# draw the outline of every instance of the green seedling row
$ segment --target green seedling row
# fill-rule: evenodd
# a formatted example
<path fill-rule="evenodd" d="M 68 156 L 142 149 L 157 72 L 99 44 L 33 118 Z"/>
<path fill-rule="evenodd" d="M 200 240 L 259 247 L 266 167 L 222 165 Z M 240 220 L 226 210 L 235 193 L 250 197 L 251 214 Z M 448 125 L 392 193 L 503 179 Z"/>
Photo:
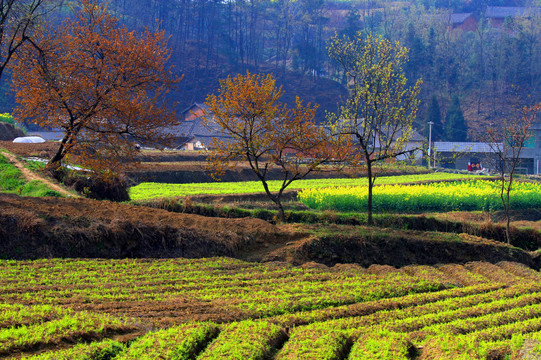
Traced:
<path fill-rule="evenodd" d="M 262 360 L 268 357 L 285 337 L 281 327 L 264 321 L 256 321 L 249 320 L 231 324 L 221 333 L 197 359 L 202 360 Z"/>
<path fill-rule="evenodd" d="M 366 334 L 360 337 L 353 346 L 348 360 L 407 360 L 411 359 L 412 349 L 412 345 L 409 341 L 406 335 L 393 333 L 386 331 L 379 331 Z"/>
<path fill-rule="evenodd" d="M 23 357 L 20 360 L 98 360 L 113 359 L 118 354 L 125 350 L 126 346 L 120 342 L 108 339 L 102 341 L 90 343 L 91 344 L 83 343 L 79 344 L 64 350 L 46 352 L 38 355 Z"/>
<path fill-rule="evenodd" d="M 295 328 L 292 332 L 289 339 L 284 346 L 278 353 L 275 359 L 280 360 L 313 359 L 311 360 L 332 360 L 342 358 L 347 352 L 349 345 L 349 334 L 344 330 L 334 327 L 327 326 L 323 323 L 316 323 L 311 325 Z"/>
<path fill-rule="evenodd" d="M 172 327 L 168 329 L 151 332 L 141 337 L 131 344 L 125 352 L 115 358 L 115 360 L 152 360 L 156 359 L 179 360 L 187 360 L 194 359 L 196 355 L 200 352 L 209 341 L 217 335 L 218 331 L 217 325 L 213 323 L 192 323 L 179 326 Z"/>
<path fill-rule="evenodd" d="M 50 321 L 35 325 L 7 328 L 0 330 L 0 355 L 7 355 L 15 351 L 36 349 L 66 342 L 73 342 L 84 339 L 86 340 L 91 339 L 98 340 L 110 333 L 128 332 L 135 328 L 118 319 L 104 314 L 94 314 L 81 312 L 71 315 L 67 315 L 59 319 Z"/>
<path fill-rule="evenodd" d="M 0 357 L 29 356 L 35 352 L 43 352 L 40 356 L 99 359 L 92 347 L 109 346 L 91 343 L 124 334 L 134 340 L 114 347 L 116 359 L 184 358 L 197 359 L 353 359 L 399 359 L 410 356 L 423 358 L 451 358 L 461 351 L 480 359 L 488 353 L 501 352 L 502 359 L 516 351 L 519 333 L 525 338 L 541 330 L 541 286 L 538 272 L 513 263 L 430 266 L 410 266 L 400 269 L 385 266 L 336 268 L 300 267 L 276 263 L 251 263 L 225 258 L 208 259 L 126 260 L 76 260 L 0 261 L 0 292 L 3 302 L 0 306 Z M 438 349 L 433 339 L 456 339 L 458 349 Z M 140 336 L 141 329 L 157 329 Z"/>
<path fill-rule="evenodd" d="M 58 319 L 73 312 L 68 309 L 64 309 L 47 305 L 28 306 L 19 304 L 0 304 L 0 329 L 21 326 L 26 326 L 52 320 Z"/>

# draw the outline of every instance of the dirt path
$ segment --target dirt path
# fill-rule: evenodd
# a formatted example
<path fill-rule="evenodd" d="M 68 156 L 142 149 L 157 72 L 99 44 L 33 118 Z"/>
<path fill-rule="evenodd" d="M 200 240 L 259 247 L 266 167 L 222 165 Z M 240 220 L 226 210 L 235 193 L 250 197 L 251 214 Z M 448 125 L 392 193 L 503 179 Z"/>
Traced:
<path fill-rule="evenodd" d="M 59 185 L 44 177 L 36 173 L 29 170 L 19 161 L 15 155 L 5 152 L 1 154 L 6 156 L 9 160 L 12 163 L 20 170 L 27 181 L 38 180 L 44 183 L 51 189 L 65 196 L 70 197 L 74 197 L 79 198 L 82 197 L 69 191 Z"/>

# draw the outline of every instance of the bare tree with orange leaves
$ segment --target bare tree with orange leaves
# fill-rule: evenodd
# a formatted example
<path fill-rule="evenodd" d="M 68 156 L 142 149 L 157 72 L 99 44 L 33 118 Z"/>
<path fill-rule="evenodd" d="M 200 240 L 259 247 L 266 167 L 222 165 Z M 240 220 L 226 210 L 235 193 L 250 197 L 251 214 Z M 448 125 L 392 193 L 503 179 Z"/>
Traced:
<path fill-rule="evenodd" d="M 510 221 L 511 197 L 511 193 L 515 176 L 516 170 L 521 162 L 521 153 L 530 141 L 535 143 L 532 131 L 532 126 L 536 121 L 537 114 L 541 109 L 541 104 L 537 104 L 532 106 L 519 107 L 516 118 L 507 118 L 497 124 L 493 124 L 489 125 L 481 137 L 490 148 L 494 156 L 494 166 L 499 175 L 500 185 L 500 196 L 506 220 L 506 225 L 505 234 L 507 242 L 511 243 Z"/>
<path fill-rule="evenodd" d="M 163 31 L 154 33 L 147 30 L 141 34 L 129 31 L 94 0 L 81 0 L 78 9 L 74 8 L 74 18 L 68 20 L 55 31 L 50 29 L 31 42 L 32 46 L 21 51 L 14 66 L 14 84 L 18 106 L 15 114 L 21 119 L 28 120 L 45 127 L 59 128 L 63 130 L 64 136 L 57 151 L 48 164 L 48 169 L 57 169 L 66 157 L 76 153 L 79 162 L 95 170 L 114 172 L 135 154 L 135 142 L 166 144 L 171 136 L 163 129 L 177 124 L 176 114 L 165 105 L 164 95 L 178 81 L 168 64 L 170 54 Z"/>
<path fill-rule="evenodd" d="M 257 75 L 247 72 L 246 76 L 241 74 L 234 78 L 229 77 L 221 82 L 221 87 L 218 95 L 208 95 L 206 103 L 209 107 L 206 113 L 206 125 L 221 129 L 225 138 L 229 137 L 229 141 L 215 138 L 211 144 L 208 157 L 216 175 L 220 176 L 228 166 L 234 166 L 239 162 L 247 162 L 262 184 L 266 194 L 278 206 L 278 220 L 285 221 L 285 215 L 281 198 L 285 190 L 294 181 L 305 178 L 310 172 L 324 170 L 324 164 L 333 158 L 333 146 L 325 130 L 317 125 L 314 120 L 316 107 L 310 105 L 304 106 L 298 98 L 295 107 L 290 109 L 279 101 L 283 93 L 281 88 L 276 87 L 275 80 L 271 75 Z M 271 170 L 277 168 L 281 170 L 281 182 L 277 191 L 272 191 L 269 184 Z"/>

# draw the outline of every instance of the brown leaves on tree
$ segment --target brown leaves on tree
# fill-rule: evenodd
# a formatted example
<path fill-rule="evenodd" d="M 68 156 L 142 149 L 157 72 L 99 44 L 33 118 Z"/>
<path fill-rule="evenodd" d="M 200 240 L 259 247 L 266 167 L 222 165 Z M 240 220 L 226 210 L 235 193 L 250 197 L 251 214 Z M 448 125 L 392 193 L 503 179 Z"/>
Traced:
<path fill-rule="evenodd" d="M 67 21 L 55 31 L 48 29 L 18 56 L 13 75 L 18 107 L 15 114 L 21 119 L 29 120 L 44 127 L 59 128 L 66 133 L 57 152 L 48 166 L 55 169 L 69 155 L 76 154 L 78 162 L 97 170 L 113 173 L 134 156 L 136 142 L 158 146 L 167 144 L 171 137 L 163 129 L 177 124 L 177 119 L 173 111 L 168 109 L 163 99 L 168 90 L 180 80 L 175 77 L 168 65 L 169 53 L 163 31 L 154 33 L 149 31 L 139 34 L 119 25 L 117 19 L 108 13 L 106 8 L 91 0 L 81 0 L 80 8 L 76 10 L 74 18 Z"/>
<path fill-rule="evenodd" d="M 314 120 L 316 107 L 309 105 L 304 106 L 298 98 L 295 107 L 291 109 L 279 101 L 283 93 L 281 88 L 276 87 L 275 80 L 271 75 L 257 75 L 247 72 L 246 76 L 241 74 L 234 78 L 229 77 L 221 82 L 220 94 L 208 96 L 206 103 L 209 107 L 206 116 L 206 126 L 222 132 L 223 137 L 214 139 L 210 147 L 209 159 L 216 175 L 219 176 L 228 167 L 240 161 L 247 162 L 262 184 L 267 195 L 279 207 L 279 219 L 284 221 L 284 212 L 281 201 L 281 197 L 285 189 L 293 182 L 303 178 L 312 172 L 322 170 L 325 163 L 333 157 L 333 147 L 324 129 L 316 124 Z M 281 172 L 281 185 L 278 191 L 272 192 L 268 184 L 270 172 L 273 168 L 279 168 Z"/>

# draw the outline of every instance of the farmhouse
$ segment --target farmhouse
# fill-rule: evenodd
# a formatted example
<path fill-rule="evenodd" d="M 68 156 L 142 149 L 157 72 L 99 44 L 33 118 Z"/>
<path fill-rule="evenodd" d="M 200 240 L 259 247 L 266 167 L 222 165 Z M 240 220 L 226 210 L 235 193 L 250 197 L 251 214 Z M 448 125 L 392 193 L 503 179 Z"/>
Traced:
<path fill-rule="evenodd" d="M 223 141 L 230 141 L 231 138 L 222 133 L 220 128 L 216 125 L 204 126 L 204 115 L 208 108 L 205 104 L 198 103 L 194 103 L 183 111 L 181 115 L 182 120 L 181 124 L 173 129 L 172 130 L 176 137 L 175 144 L 175 149 L 184 150 L 203 150 L 208 148 L 213 138 L 217 138 Z"/>
<path fill-rule="evenodd" d="M 453 169 L 466 170 L 481 170 L 486 168 L 495 163 L 496 159 L 493 149 L 489 144 L 478 142 L 434 142 L 434 155 L 436 159 L 436 166 Z"/>
<path fill-rule="evenodd" d="M 446 168 L 460 169 L 464 170 L 468 169 L 468 164 L 479 164 L 483 168 L 494 166 L 496 163 L 495 157 L 491 147 L 487 143 L 471 142 L 434 142 L 434 148 L 438 166 Z M 538 115 L 538 121 L 534 122 L 531 127 L 531 137 L 526 142 L 520 153 L 520 160 L 516 172 L 524 174 L 531 174 L 536 175 L 541 174 L 541 119 Z M 473 170 L 478 170 L 476 166 Z"/>
<path fill-rule="evenodd" d="M 487 6 L 485 13 L 485 17 L 489 20 L 491 26 L 501 28 L 505 23 L 506 19 L 527 18 L 533 16 L 540 16 L 541 12 L 539 8 L 527 7 L 511 7 L 491 6 Z"/>
<path fill-rule="evenodd" d="M 459 29 L 465 32 L 472 31 L 477 31 L 478 21 L 473 13 L 454 13 L 449 15 L 449 24 L 450 28 L 455 29 Z"/>

